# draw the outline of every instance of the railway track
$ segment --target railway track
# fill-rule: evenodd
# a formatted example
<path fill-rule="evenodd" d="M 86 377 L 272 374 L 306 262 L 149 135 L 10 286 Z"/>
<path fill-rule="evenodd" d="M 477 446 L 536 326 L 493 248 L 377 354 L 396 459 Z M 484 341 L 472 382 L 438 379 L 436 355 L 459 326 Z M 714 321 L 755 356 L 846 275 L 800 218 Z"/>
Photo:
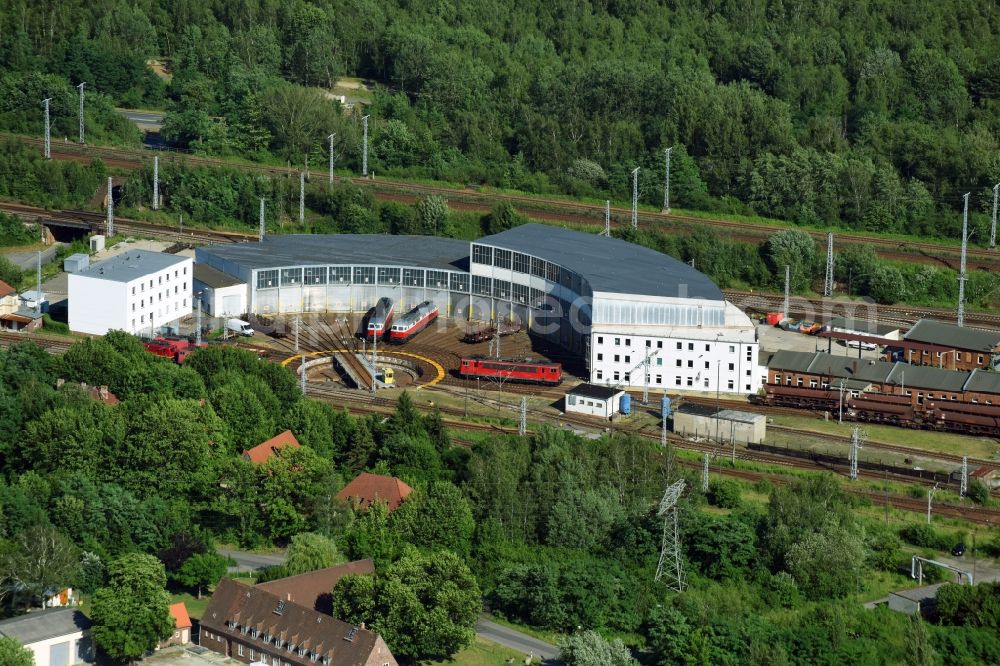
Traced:
<path fill-rule="evenodd" d="M 522 214 L 539 219 L 568 222 L 584 226 L 603 226 L 604 206 L 563 199 L 545 199 L 535 196 L 513 194 L 466 188 L 458 189 L 395 180 L 336 177 L 337 182 L 347 182 L 374 190 L 377 197 L 400 201 L 402 197 L 433 194 L 446 197 L 453 203 L 462 203 L 465 208 L 478 204 L 481 210 L 491 210 L 498 202 L 506 201 L 516 206 Z M 122 168 L 139 168 L 153 154 L 161 155 L 161 161 L 173 161 L 188 165 L 222 167 L 277 176 L 298 176 L 299 170 L 286 167 L 235 162 L 174 152 L 87 146 L 53 143 L 51 147 L 54 158 L 78 160 L 98 157 Z M 706 226 L 718 229 L 731 237 L 761 240 L 787 227 L 751 221 L 736 221 L 672 213 L 668 214 L 644 211 L 638 213 L 638 225 L 659 231 L 689 232 L 693 229 Z M 956 269 L 959 259 L 959 245 L 916 241 L 902 241 L 846 232 L 834 234 L 837 244 L 865 244 L 875 246 L 877 252 L 886 258 L 947 265 Z M 1000 269 L 1000 253 L 983 248 L 968 249 L 968 264 L 971 269 L 992 270 Z M 0 139 L 10 139 L 41 148 L 42 138 L 0 132 Z M 612 207 L 611 212 L 615 220 L 624 221 L 631 216 L 630 208 Z M 809 231 L 818 242 L 826 243 L 826 232 Z"/>
<path fill-rule="evenodd" d="M 0 332 L 0 346 L 5 348 L 15 343 L 22 342 L 32 342 L 38 345 L 48 352 L 56 354 L 62 354 L 69 350 L 75 340 L 68 340 L 32 333 Z"/>
<path fill-rule="evenodd" d="M 932 459 L 954 463 L 961 464 L 964 456 L 942 452 L 935 452 L 899 445 L 871 440 L 865 440 L 863 446 L 870 449 L 877 449 L 912 456 Z M 849 446 L 852 440 L 848 437 L 784 426 L 769 424 L 768 429 L 772 431 L 784 432 L 814 439 L 821 439 Z M 972 467 L 997 465 L 997 461 L 968 457 L 968 464 Z"/>
<path fill-rule="evenodd" d="M 956 312 L 950 309 L 902 306 L 876 305 L 862 302 L 842 301 L 831 299 L 809 299 L 801 297 L 793 297 L 790 301 L 791 310 L 796 314 L 802 314 L 811 319 L 821 320 L 825 317 L 840 315 L 853 315 L 863 320 L 869 316 L 869 312 L 876 316 L 879 322 L 909 325 L 922 318 L 931 318 L 948 321 L 956 319 Z M 782 311 L 784 298 L 782 295 L 726 289 L 722 291 L 727 299 L 743 309 L 752 309 L 760 311 Z M 965 323 L 1000 329 L 1000 315 L 987 312 L 965 311 Z"/>

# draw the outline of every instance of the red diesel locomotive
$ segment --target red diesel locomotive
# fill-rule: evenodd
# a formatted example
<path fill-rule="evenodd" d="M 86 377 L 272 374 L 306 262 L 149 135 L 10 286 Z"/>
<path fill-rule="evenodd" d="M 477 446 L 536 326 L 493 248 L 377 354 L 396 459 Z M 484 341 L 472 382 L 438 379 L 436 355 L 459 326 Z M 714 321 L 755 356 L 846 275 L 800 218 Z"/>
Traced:
<path fill-rule="evenodd" d="M 439 308 L 432 301 L 424 301 L 396 320 L 389 331 L 389 341 L 398 344 L 403 344 L 423 330 L 439 316 Z"/>
<path fill-rule="evenodd" d="M 366 338 L 373 341 L 376 337 L 383 338 L 388 330 L 392 320 L 394 304 L 390 298 L 384 297 L 378 299 L 372 312 L 367 321 L 366 332 Z"/>
<path fill-rule="evenodd" d="M 542 384 L 555 386 L 561 383 L 562 375 L 561 364 L 528 359 L 516 360 L 484 359 L 480 358 L 462 359 L 459 371 L 460 376 L 464 378 L 496 378 L 505 381 Z"/>

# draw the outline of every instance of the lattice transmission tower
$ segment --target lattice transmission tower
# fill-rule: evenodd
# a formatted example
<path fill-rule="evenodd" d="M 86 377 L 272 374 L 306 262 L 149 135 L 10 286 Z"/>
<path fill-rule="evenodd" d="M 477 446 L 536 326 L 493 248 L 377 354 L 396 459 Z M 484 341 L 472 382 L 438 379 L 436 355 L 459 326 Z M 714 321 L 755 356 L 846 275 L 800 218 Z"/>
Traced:
<path fill-rule="evenodd" d="M 659 506 L 658 515 L 664 519 L 664 525 L 661 546 L 661 552 L 654 581 L 663 581 L 672 591 L 683 592 L 686 586 L 680 549 L 680 538 L 678 524 L 678 514 L 677 503 L 685 487 L 685 479 L 680 479 L 667 488 Z"/>

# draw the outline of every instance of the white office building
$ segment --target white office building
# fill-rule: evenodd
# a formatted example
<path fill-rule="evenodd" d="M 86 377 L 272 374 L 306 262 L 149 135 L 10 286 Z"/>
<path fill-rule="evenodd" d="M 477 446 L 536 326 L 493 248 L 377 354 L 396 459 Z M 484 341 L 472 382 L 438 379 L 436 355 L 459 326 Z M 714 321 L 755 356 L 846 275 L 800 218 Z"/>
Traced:
<path fill-rule="evenodd" d="M 178 321 L 192 313 L 193 260 L 187 257 L 142 250 L 130 250 L 68 276 L 68 316 L 70 329 L 75 332 L 103 335 L 112 330 L 123 330 L 134 334 L 157 333 L 175 326 Z"/>

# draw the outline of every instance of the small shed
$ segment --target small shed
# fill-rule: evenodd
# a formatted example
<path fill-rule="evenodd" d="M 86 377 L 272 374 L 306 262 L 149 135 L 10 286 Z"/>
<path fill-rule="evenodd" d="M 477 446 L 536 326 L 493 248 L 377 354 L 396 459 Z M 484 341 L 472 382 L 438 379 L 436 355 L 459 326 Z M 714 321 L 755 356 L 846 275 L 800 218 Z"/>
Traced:
<path fill-rule="evenodd" d="M 77 253 L 64 258 L 63 270 L 68 273 L 76 273 L 89 267 L 90 263 L 90 258 L 88 254 L 81 253 Z"/>
<path fill-rule="evenodd" d="M 106 238 L 104 235 L 97 234 L 90 237 L 90 252 L 99 252 L 105 250 Z"/>
<path fill-rule="evenodd" d="M 47 294 L 36 290 L 29 290 L 20 294 L 21 309 L 33 310 L 40 305 L 41 313 L 48 313 L 48 303 Z"/>
<path fill-rule="evenodd" d="M 936 584 L 888 593 L 888 605 L 891 610 L 912 615 L 919 614 L 926 619 L 932 619 L 936 614 L 936 595 L 940 588 L 947 583 L 938 583 Z"/>
<path fill-rule="evenodd" d="M 748 444 L 762 443 L 766 436 L 766 417 L 760 414 L 728 409 L 717 409 L 716 407 L 692 403 L 685 403 L 674 412 L 673 433 L 684 436 L 697 436 L 716 439 L 721 441 Z"/>
<path fill-rule="evenodd" d="M 568 391 L 565 397 L 565 412 L 597 416 L 608 419 L 619 410 L 621 398 L 625 392 L 620 389 L 588 383 L 584 383 Z"/>

